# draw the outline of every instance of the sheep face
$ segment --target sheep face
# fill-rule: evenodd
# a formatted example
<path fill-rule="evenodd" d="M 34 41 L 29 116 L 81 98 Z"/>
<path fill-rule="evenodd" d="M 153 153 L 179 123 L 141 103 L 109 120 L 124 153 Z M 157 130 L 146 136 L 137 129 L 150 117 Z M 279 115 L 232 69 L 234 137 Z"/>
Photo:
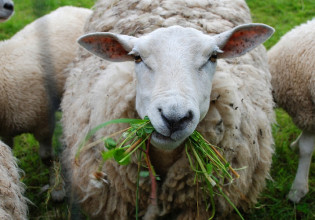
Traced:
<path fill-rule="evenodd" d="M 152 135 L 151 142 L 155 147 L 166 150 L 172 150 L 179 146 L 196 128 L 198 124 L 205 116 L 209 109 L 212 81 L 215 71 L 217 58 L 230 58 L 240 56 L 263 42 L 273 33 L 273 29 L 268 26 L 260 24 L 251 24 L 240 26 L 215 36 L 208 36 L 194 29 L 176 26 L 158 29 L 151 33 L 139 38 L 109 33 L 94 33 L 85 35 L 78 40 L 81 45 L 98 56 L 111 61 L 134 61 L 137 81 L 136 104 L 136 109 L 141 118 L 148 116 L 156 131 Z"/>
<path fill-rule="evenodd" d="M 4 22 L 6 20 L 13 14 L 14 10 L 14 5 L 12 1 L 10 0 L 0 0 L 0 22 Z"/>

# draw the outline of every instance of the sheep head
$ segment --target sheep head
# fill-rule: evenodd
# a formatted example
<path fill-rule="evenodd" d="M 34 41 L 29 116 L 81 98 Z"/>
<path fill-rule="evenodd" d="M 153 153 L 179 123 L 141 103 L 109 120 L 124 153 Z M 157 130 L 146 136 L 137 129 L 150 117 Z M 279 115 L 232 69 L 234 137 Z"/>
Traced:
<path fill-rule="evenodd" d="M 151 142 L 155 147 L 165 150 L 172 150 L 182 144 L 186 138 L 190 136 L 200 122 L 205 116 L 208 111 L 210 103 L 210 95 L 212 87 L 212 81 L 217 64 L 216 60 L 222 58 L 233 58 L 244 54 L 262 43 L 271 36 L 274 31 L 272 27 L 262 24 L 248 24 L 238 26 L 230 30 L 214 36 L 206 35 L 196 29 L 177 26 L 161 28 L 139 38 L 111 33 L 98 32 L 85 35 L 78 39 L 79 44 L 91 52 L 106 60 L 117 62 L 126 61 L 134 61 L 137 82 L 136 97 L 136 109 L 141 118 L 148 116 L 156 131 L 152 135 Z"/>
<path fill-rule="evenodd" d="M 11 15 L 12 17 L 14 10 L 14 5 L 12 0 L 0 0 L 0 22 L 3 22 L 10 18 Z"/>

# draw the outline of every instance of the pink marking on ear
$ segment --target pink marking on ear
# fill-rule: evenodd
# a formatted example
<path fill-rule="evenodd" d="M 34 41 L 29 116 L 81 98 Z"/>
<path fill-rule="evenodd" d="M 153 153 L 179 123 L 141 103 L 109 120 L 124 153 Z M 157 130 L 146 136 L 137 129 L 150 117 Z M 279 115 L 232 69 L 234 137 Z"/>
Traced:
<path fill-rule="evenodd" d="M 237 31 L 234 32 L 222 50 L 225 52 L 226 51 L 235 51 L 238 53 L 242 53 L 245 49 L 253 47 L 256 44 L 257 40 L 267 33 L 269 31 L 265 28 L 257 27 L 250 27 L 250 28 Z"/>
<path fill-rule="evenodd" d="M 81 40 L 87 44 L 91 45 L 98 54 L 102 54 L 111 59 L 116 59 L 118 60 L 126 58 L 128 55 L 128 53 L 119 42 L 114 39 L 109 37 L 99 36 L 89 36 L 84 38 Z"/>
<path fill-rule="evenodd" d="M 122 46 L 122 45 L 115 40 L 111 38 L 102 38 L 100 43 L 101 47 L 100 49 L 107 54 L 109 58 L 116 59 L 121 57 L 124 56 L 128 55 L 128 53 Z"/>

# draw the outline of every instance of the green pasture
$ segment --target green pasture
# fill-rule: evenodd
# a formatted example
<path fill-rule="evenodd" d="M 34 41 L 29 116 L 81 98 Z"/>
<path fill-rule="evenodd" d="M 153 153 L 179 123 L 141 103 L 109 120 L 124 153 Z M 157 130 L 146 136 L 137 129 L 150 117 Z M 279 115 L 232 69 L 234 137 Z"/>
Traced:
<path fill-rule="evenodd" d="M 300 130 L 295 127 L 290 118 L 282 109 L 276 109 L 277 123 L 273 125 L 273 133 L 275 141 L 275 153 L 273 157 L 273 165 L 271 171 L 272 180 L 268 180 L 266 189 L 263 191 L 256 206 L 248 212 L 242 214 L 247 219 L 275 219 L 280 220 L 303 219 L 315 219 L 315 157 L 313 157 L 310 173 L 309 186 L 309 194 L 298 204 L 294 204 L 288 201 L 286 197 L 295 176 L 298 160 L 298 155 L 289 149 L 289 144 L 299 135 Z M 19 166 L 24 172 L 22 179 L 27 188 L 26 195 L 32 202 L 29 206 L 29 219 L 66 219 L 70 211 L 66 202 L 60 203 L 55 203 L 50 200 L 46 191 L 42 192 L 41 190 L 43 186 L 49 183 L 48 176 L 48 170 L 41 162 L 38 155 L 38 144 L 32 135 L 26 134 L 15 138 L 14 154 L 19 160 Z M 254 22 L 265 23 L 275 28 L 276 31 L 272 38 L 265 43 L 267 50 L 271 47 L 288 31 L 295 26 L 308 20 L 315 16 L 315 0 L 246 0 L 252 12 L 252 17 Z M 8 22 L 0 24 L 0 40 L 8 39 L 27 24 L 39 17 L 63 5 L 71 5 L 91 8 L 96 0 L 14 0 L 15 6 L 15 14 Z M 62 147 L 59 138 L 61 137 L 62 129 L 59 122 L 57 125 L 54 140 L 55 153 L 58 153 Z M 62 113 L 57 113 L 57 118 L 60 119 Z"/>

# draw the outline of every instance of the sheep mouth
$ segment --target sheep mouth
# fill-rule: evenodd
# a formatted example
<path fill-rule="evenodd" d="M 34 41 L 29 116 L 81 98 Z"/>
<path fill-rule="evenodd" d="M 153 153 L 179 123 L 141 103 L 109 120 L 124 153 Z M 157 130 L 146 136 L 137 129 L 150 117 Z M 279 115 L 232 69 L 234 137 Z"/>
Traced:
<path fill-rule="evenodd" d="M 4 21 L 8 19 L 12 14 L 13 16 L 13 11 L 11 10 L 6 10 L 1 12 L 0 13 L 0 21 Z"/>
<path fill-rule="evenodd" d="M 5 15 L 0 15 L 0 21 L 4 21 L 8 19 L 11 15 L 12 14 L 7 14 Z"/>
<path fill-rule="evenodd" d="M 159 133 L 156 131 L 155 130 L 152 134 L 151 139 L 151 144 L 156 147 L 160 149 L 167 150 L 172 150 L 178 147 L 183 141 L 181 140 L 176 140 L 169 136 L 165 136 L 160 133 Z"/>
<path fill-rule="evenodd" d="M 156 131 L 155 130 L 152 134 L 152 138 L 161 140 L 166 141 L 176 141 L 174 140 L 169 136 L 165 136 L 160 133 Z"/>

